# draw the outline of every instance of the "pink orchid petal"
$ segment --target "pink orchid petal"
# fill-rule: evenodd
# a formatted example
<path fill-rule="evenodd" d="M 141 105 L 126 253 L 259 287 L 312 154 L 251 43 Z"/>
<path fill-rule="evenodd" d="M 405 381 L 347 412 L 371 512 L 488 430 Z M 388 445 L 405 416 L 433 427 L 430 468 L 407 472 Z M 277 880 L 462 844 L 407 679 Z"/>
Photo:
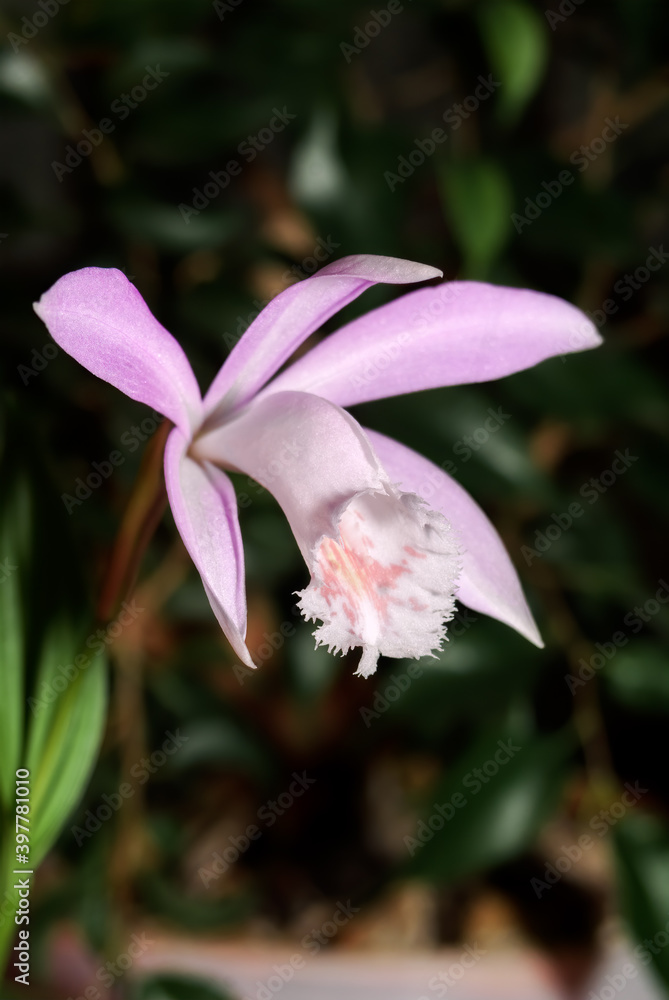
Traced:
<path fill-rule="evenodd" d="M 165 452 L 165 476 L 168 495 L 175 522 L 186 547 L 199 572 L 216 618 L 234 650 L 243 662 L 250 667 L 254 665 L 244 640 L 246 632 L 246 604 L 244 584 L 244 560 L 234 487 L 226 475 L 208 462 L 195 462 L 187 453 L 190 440 L 175 427 L 168 439 Z"/>
<path fill-rule="evenodd" d="M 423 389 L 491 380 L 525 369 L 547 358 L 597 346 L 602 342 L 592 322 L 576 307 L 556 297 L 536 291 L 499 287 L 477 282 L 453 282 L 414 291 L 351 322 L 322 341 L 275 379 L 262 393 L 296 390 L 314 393 L 345 406 Z"/>
<path fill-rule="evenodd" d="M 248 328 L 214 380 L 205 397 L 205 409 L 215 423 L 218 413 L 228 412 L 249 400 L 309 336 L 334 314 L 357 297 L 371 285 L 380 282 L 398 284 L 418 282 L 441 276 L 441 272 L 430 266 L 394 258 L 371 255 L 354 255 L 331 263 L 312 276 L 288 288 L 272 299 Z"/>
<path fill-rule="evenodd" d="M 360 645 L 364 651 L 357 672 L 365 677 L 374 672 L 378 655 L 420 657 L 440 648 L 445 634 L 444 625 L 453 615 L 455 586 L 459 569 L 459 550 L 446 520 L 415 496 L 395 490 L 362 429 L 349 414 L 318 396 L 291 392 L 273 394 L 262 402 L 253 402 L 240 416 L 201 436 L 192 445 L 194 456 L 248 473 L 270 491 L 284 510 L 311 574 L 311 583 L 300 595 L 300 605 L 307 619 L 323 621 L 314 634 L 318 642 L 341 652 Z"/>
<path fill-rule="evenodd" d="M 58 280 L 34 305 L 35 312 L 43 320 L 57 344 L 92 373 L 110 383 L 132 398 L 145 403 L 168 418 L 188 434 L 201 422 L 202 404 L 198 385 L 186 356 L 177 342 L 152 315 L 138 291 L 119 270 L 90 267 L 69 273 Z"/>
<path fill-rule="evenodd" d="M 467 606 L 506 623 L 538 647 L 543 647 L 542 640 L 527 604 L 515 569 L 497 532 L 481 509 L 464 489 L 441 469 L 415 451 L 377 432 L 366 431 L 388 474 L 403 489 L 415 492 L 446 517 L 459 536 L 462 548 L 462 573 L 457 597 Z"/>

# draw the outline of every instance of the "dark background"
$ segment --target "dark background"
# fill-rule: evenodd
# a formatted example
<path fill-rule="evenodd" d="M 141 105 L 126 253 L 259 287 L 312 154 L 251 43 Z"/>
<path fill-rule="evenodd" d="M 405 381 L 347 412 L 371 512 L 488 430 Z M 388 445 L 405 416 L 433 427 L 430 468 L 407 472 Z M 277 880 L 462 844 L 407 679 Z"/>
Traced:
<path fill-rule="evenodd" d="M 117 954 L 126 927 L 147 920 L 188 933 L 300 939 L 306 921 L 352 897 L 363 911 L 332 944 L 427 945 L 472 940 L 482 926 L 540 943 L 567 990 L 583 981 L 616 914 L 634 938 L 653 938 L 669 920 L 667 735 L 669 720 L 668 610 L 655 593 L 669 594 L 665 514 L 669 481 L 667 354 L 669 215 L 669 78 L 666 4 L 649 0 L 542 4 L 521 0 L 407 2 L 392 16 L 384 4 L 192 0 L 72 0 L 63 6 L 3 1 L 0 18 L 0 242 L 3 401 L 29 452 L 53 483 L 32 488 L 51 509 L 115 449 L 125 460 L 35 551 L 35 581 L 46 603 L 60 591 L 64 562 L 80 565 L 94 605 L 146 446 L 149 413 L 54 349 L 30 306 L 63 272 L 89 265 L 121 267 L 185 349 L 205 390 L 231 347 L 267 299 L 326 260 L 357 252 L 392 255 L 438 265 L 446 276 L 535 288 L 565 297 L 590 313 L 606 341 L 601 349 L 554 360 L 500 382 L 427 392 L 357 408 L 360 421 L 396 436 L 450 471 L 489 513 L 515 562 L 547 646 L 540 652 L 498 622 L 463 613 L 446 650 L 392 704 L 384 695 L 410 664 L 386 660 L 368 683 L 352 677 L 355 662 L 317 651 L 292 602 L 307 573 L 280 510 L 268 494 L 239 477 L 239 490 L 253 499 L 241 512 L 247 566 L 250 650 L 264 660 L 255 675 L 237 666 L 167 513 L 141 564 L 138 603 L 147 610 L 110 650 L 110 702 L 102 750 L 82 802 L 68 818 L 33 887 L 33 974 L 62 997 L 47 966 L 68 934 L 99 955 Z M 413 858 L 404 840 L 509 738 L 524 748 Z M 305 770 L 317 781 L 223 873 L 206 884 L 201 871 Z M 72 832 L 130 777 L 135 793 L 90 837 Z M 131 770 L 178 728 L 190 738 L 148 781 Z M 585 833 L 593 842 L 549 890 L 534 883 Z M 579 492 L 610 468 L 618 450 L 633 457 L 628 470 L 600 493 Z M 509 419 L 475 450 L 462 445 L 500 405 Z M 195 194 L 233 160 L 241 168 L 193 214 Z M 380 286 L 343 313 L 346 320 L 398 293 Z M 647 790 L 616 818 L 625 781 Z M 416 152 L 438 127 L 446 137 L 422 163 Z M 669 983 L 669 949 L 658 948 L 654 969 Z M 143 89 L 148 67 L 166 74 L 154 90 Z M 266 131 L 278 108 L 289 119 L 281 131 Z M 485 99 L 473 97 L 481 79 L 495 82 Z M 584 512 L 565 528 L 570 503 Z"/>

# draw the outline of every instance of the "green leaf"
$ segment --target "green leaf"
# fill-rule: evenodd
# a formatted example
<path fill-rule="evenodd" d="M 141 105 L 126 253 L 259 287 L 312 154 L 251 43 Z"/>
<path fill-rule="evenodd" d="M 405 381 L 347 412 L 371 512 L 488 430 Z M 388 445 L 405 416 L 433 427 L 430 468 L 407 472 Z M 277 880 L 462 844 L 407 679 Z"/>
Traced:
<path fill-rule="evenodd" d="M 639 640 L 633 639 L 629 646 L 619 650 L 608 665 L 604 673 L 605 681 L 610 692 L 620 703 L 655 714 L 669 712 L 669 672 L 666 653 L 660 645 L 650 640 Z"/>
<path fill-rule="evenodd" d="M 185 252 L 225 246 L 243 230 L 244 220 L 242 213 L 224 210 L 219 204 L 209 205 L 207 213 L 191 215 L 186 210 L 191 208 L 194 196 L 191 188 L 185 194 L 180 204 L 185 206 L 183 215 L 179 206 L 165 204 L 148 195 L 127 194 L 116 198 L 109 204 L 108 215 L 112 226 L 125 237 L 133 239 L 148 239 L 158 247 L 168 251 Z M 207 183 L 210 179 L 206 177 L 202 183 Z"/>
<path fill-rule="evenodd" d="M 521 735 L 522 730 L 509 726 L 492 736 L 486 735 L 469 748 L 460 760 L 452 764 L 447 775 L 431 793 L 424 815 L 410 841 L 405 838 L 405 843 L 412 856 L 405 874 L 426 878 L 439 883 L 451 883 L 512 857 L 531 843 L 557 803 L 575 742 L 570 729 L 546 736 Z"/>
<path fill-rule="evenodd" d="M 442 196 L 456 241 L 463 254 L 463 277 L 482 281 L 488 277 L 490 269 L 507 240 L 511 226 L 511 216 L 513 209 L 513 194 L 505 173 L 494 161 L 479 159 L 471 161 L 451 161 L 444 169 L 441 186 Z"/>
<path fill-rule="evenodd" d="M 88 666 L 78 672 L 76 677 L 56 699 L 54 710 L 48 715 L 49 728 L 36 724 L 30 729 L 26 762 L 31 774 L 31 814 L 34 819 L 31 840 L 31 856 L 35 866 L 39 863 L 55 840 L 63 824 L 76 805 L 86 785 L 96 758 L 103 732 L 106 715 L 107 691 L 105 657 L 99 654 L 92 656 Z M 53 675 L 54 663 L 52 658 L 47 668 Z M 64 647 L 66 656 L 75 647 Z"/>
<path fill-rule="evenodd" d="M 105 722 L 106 684 L 104 657 L 90 655 L 78 660 L 88 618 L 86 591 L 73 554 L 64 507 L 48 480 L 25 415 L 10 403 L 3 409 L 0 436 L 4 492 L 0 504 L 0 543 L 7 552 L 8 577 L 0 585 L 0 651 L 4 654 L 0 676 L 0 746 L 2 750 L 2 791 L 4 808 L 1 849 L 0 894 L 12 908 L 16 901 L 13 891 L 16 846 L 14 823 L 15 773 L 20 766 L 30 771 L 29 856 L 31 870 L 40 863 L 81 795 L 97 753 Z M 0 926 L 0 967 L 6 952 L 13 925 L 9 920 Z"/>
<path fill-rule="evenodd" d="M 23 733 L 23 696 L 24 626 L 21 593 L 21 582 L 28 555 L 27 533 L 30 514 L 30 499 L 25 478 L 14 474 L 9 458 L 1 447 L 2 455 L 3 491 L 0 503 L 0 766 L 0 800 L 5 811 L 14 803 L 15 771 L 18 766 Z"/>
<path fill-rule="evenodd" d="M 176 772 L 211 764 L 238 769 L 261 779 L 266 778 L 272 769 L 272 760 L 258 739 L 234 718 L 221 716 L 201 718 L 190 723 L 187 730 L 187 741 L 172 761 Z"/>
<path fill-rule="evenodd" d="M 193 930 L 204 930 L 218 928 L 239 926 L 250 918 L 258 904 L 255 894 L 249 890 L 243 889 L 220 898 L 211 899 L 185 895 L 183 887 L 168 877 L 158 873 L 150 873 L 142 878 L 140 884 L 141 897 L 147 909 L 156 915 Z"/>
<path fill-rule="evenodd" d="M 451 626 L 451 637 L 444 650 L 433 659 L 426 659 L 421 662 L 422 674 L 382 715 L 379 724 L 383 726 L 410 728 L 425 742 L 438 741 L 449 729 L 462 724 L 475 725 L 486 717 L 494 718 L 534 687 L 543 669 L 539 651 L 525 649 L 528 643 L 511 630 L 497 623 L 474 615 L 466 609 L 459 609 Z M 383 708 L 386 689 L 393 686 L 393 675 L 404 674 L 413 661 L 404 661 L 401 669 L 381 672 L 377 684 L 379 699 L 376 703 Z M 514 662 L 515 668 L 510 676 L 508 662 Z M 465 632 L 471 619 L 475 623 L 470 632 Z"/>
<path fill-rule="evenodd" d="M 620 899 L 623 914 L 635 938 L 643 943 L 633 952 L 643 965 L 651 964 L 665 986 L 669 988 L 669 950 L 666 946 L 666 934 L 669 928 L 669 829 L 659 818 L 648 815 L 627 815 L 614 829 L 614 840 Z"/>
<path fill-rule="evenodd" d="M 301 700 L 310 705 L 322 698 L 329 692 L 341 669 L 341 660 L 327 651 L 325 647 L 316 647 L 313 635 L 313 626 L 298 628 L 295 633 L 289 640 L 287 665 L 295 694 Z"/>
<path fill-rule="evenodd" d="M 494 72 L 500 79 L 501 85 L 497 94 L 497 105 L 501 119 L 509 124 L 513 123 L 520 115 L 537 88 L 546 66 L 548 50 L 546 26 L 538 13 L 524 0 L 489 0 L 478 9 L 479 21 L 482 34 Z"/>
<path fill-rule="evenodd" d="M 161 974 L 144 979 L 135 989 L 132 994 L 132 1000 L 232 1000 L 233 994 L 214 984 L 175 974 Z"/>

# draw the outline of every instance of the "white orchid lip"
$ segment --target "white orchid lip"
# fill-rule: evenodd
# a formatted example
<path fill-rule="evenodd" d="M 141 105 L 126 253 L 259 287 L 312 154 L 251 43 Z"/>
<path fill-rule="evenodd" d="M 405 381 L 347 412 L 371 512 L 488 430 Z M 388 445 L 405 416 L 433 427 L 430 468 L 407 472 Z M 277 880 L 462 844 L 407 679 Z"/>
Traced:
<path fill-rule="evenodd" d="M 323 535 L 315 547 L 310 568 L 312 576 L 310 585 L 299 594 L 299 606 L 307 619 L 323 621 L 313 634 L 318 645 L 327 645 L 329 651 L 345 653 L 353 647 L 361 645 L 363 653 L 356 674 L 367 677 L 374 673 L 379 655 L 416 658 L 435 654 L 446 637 L 446 624 L 453 616 L 457 581 L 460 571 L 459 550 L 449 524 L 443 516 L 432 510 L 415 494 L 401 493 L 388 483 L 383 490 L 367 490 L 356 494 L 342 506 L 336 517 L 337 537 Z"/>

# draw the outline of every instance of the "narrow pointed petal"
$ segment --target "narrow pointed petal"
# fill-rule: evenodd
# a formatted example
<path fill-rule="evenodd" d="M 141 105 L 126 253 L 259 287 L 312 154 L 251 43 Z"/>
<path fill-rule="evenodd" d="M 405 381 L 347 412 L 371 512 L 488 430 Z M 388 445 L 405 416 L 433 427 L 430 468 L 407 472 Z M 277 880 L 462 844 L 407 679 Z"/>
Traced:
<path fill-rule="evenodd" d="M 458 552 L 449 526 L 442 516 L 428 508 L 421 498 L 394 488 L 362 429 L 349 414 L 323 399 L 303 393 L 281 393 L 249 406 L 241 416 L 195 440 L 191 452 L 195 457 L 246 472 L 268 489 L 282 506 L 311 573 L 311 584 L 301 593 L 301 607 L 307 618 L 324 622 L 315 633 L 317 642 L 343 652 L 357 645 L 364 648 L 358 671 L 365 677 L 374 671 L 379 654 L 397 657 L 430 655 L 445 638 L 444 623 L 452 617 L 459 564 Z"/>
<path fill-rule="evenodd" d="M 216 377 L 205 397 L 205 408 L 213 426 L 220 414 L 228 413 L 249 400 L 309 336 L 333 315 L 372 285 L 379 282 L 398 284 L 418 282 L 440 276 L 441 272 L 430 266 L 399 259 L 372 255 L 354 255 L 331 263 L 312 276 L 286 289 L 273 299 L 250 325 Z"/>
<path fill-rule="evenodd" d="M 237 514 L 237 506 L 234 488 L 228 477 L 216 467 L 207 462 L 198 463 L 187 455 L 189 440 L 176 428 L 168 439 L 165 452 L 165 473 L 168 496 L 176 525 L 187 549 L 200 574 L 215 616 L 235 652 L 248 667 L 255 666 L 245 643 L 246 625 L 246 603 L 244 585 L 244 556 Z"/>
<path fill-rule="evenodd" d="M 458 483 L 426 458 L 396 441 L 373 431 L 366 432 L 392 480 L 403 489 L 418 493 L 447 518 L 460 539 L 462 568 L 457 599 L 469 607 L 499 620 L 510 626 L 538 647 L 543 647 L 543 642 L 523 594 L 516 571 L 497 532 L 481 509 Z"/>
<path fill-rule="evenodd" d="M 530 367 L 550 357 L 596 347 L 602 342 L 592 322 L 578 308 L 556 297 L 536 291 L 502 287 L 476 282 L 454 282 L 415 291 L 372 311 L 330 335 L 276 378 L 262 393 L 296 390 L 317 394 L 344 406 L 420 390 L 496 379 Z"/>
<path fill-rule="evenodd" d="M 172 335 L 154 318 L 138 291 L 119 270 L 90 267 L 69 273 L 58 280 L 34 305 L 35 312 L 43 321 L 57 344 L 92 373 L 110 383 L 132 398 L 145 403 L 166 417 L 188 434 L 201 423 L 202 403 L 197 382 L 184 352 Z"/>

